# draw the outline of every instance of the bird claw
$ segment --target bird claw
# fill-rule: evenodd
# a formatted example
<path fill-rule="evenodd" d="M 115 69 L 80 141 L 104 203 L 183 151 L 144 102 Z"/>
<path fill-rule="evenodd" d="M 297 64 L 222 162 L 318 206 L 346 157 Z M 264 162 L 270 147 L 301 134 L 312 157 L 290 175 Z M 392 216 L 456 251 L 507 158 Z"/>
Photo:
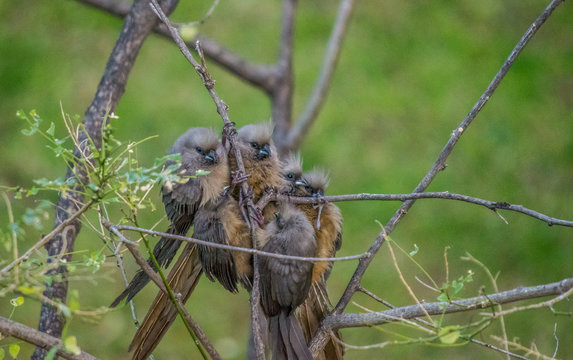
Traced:
<path fill-rule="evenodd" d="M 223 127 L 222 138 L 222 142 L 223 146 L 226 146 L 227 138 L 236 135 L 237 133 L 236 127 L 234 122 L 227 122 Z"/>
<path fill-rule="evenodd" d="M 256 221 L 260 228 L 263 228 L 264 224 L 264 217 L 262 212 L 261 209 L 256 206 L 252 206 L 251 209 L 251 218 Z"/>
<path fill-rule="evenodd" d="M 246 174 L 239 170 L 231 172 L 232 178 L 231 184 L 234 185 L 240 184 L 246 181 L 251 176 L 250 174 Z"/>

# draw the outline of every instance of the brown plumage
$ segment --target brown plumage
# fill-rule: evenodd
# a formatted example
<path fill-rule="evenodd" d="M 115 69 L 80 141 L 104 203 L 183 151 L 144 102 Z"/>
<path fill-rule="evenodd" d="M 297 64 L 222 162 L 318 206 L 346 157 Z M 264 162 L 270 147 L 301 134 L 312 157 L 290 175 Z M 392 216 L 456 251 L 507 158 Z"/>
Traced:
<path fill-rule="evenodd" d="M 260 281 L 261 305 L 264 313 L 268 319 L 268 326 L 271 339 L 272 360 L 293 359 L 313 359 L 300 325 L 294 312 L 297 307 L 304 302 L 307 297 L 311 284 L 312 278 L 313 264 L 309 262 L 268 257 L 260 257 Z M 280 206 L 275 219 L 267 224 L 262 234 L 263 251 L 280 254 L 307 257 L 313 256 L 316 250 L 316 242 L 312 226 L 304 214 L 294 206 L 288 203 L 284 203 Z"/>
<path fill-rule="evenodd" d="M 280 174 L 280 164 L 277 151 L 272 140 L 272 128 L 270 124 L 252 124 L 244 126 L 238 130 L 237 138 L 238 140 L 237 144 L 241 153 L 246 173 L 250 175 L 246 183 L 253 189 L 253 201 L 256 203 L 267 188 L 273 188 L 280 189 L 283 184 L 282 178 Z M 234 156 L 229 156 L 229 165 L 232 172 L 238 170 L 236 160 Z M 238 186 L 235 193 L 235 198 L 239 200 L 238 193 Z"/>
<path fill-rule="evenodd" d="M 340 249 L 342 240 L 342 216 L 338 207 L 331 203 L 325 203 L 321 208 L 311 204 L 299 204 L 298 208 L 302 210 L 314 228 L 317 244 L 315 257 L 335 257 L 336 251 Z M 310 341 L 312 337 L 329 311 L 331 305 L 329 300 L 326 283 L 332 267 L 332 262 L 315 262 L 312 277 L 312 285 L 308 297 L 300 308 L 297 315 L 302 327 L 306 340 Z M 295 196 L 316 197 L 323 196 L 329 181 L 328 175 L 324 171 L 316 170 L 308 173 L 304 173 L 300 179 L 296 181 L 296 188 L 294 192 Z M 331 338 L 317 359 L 343 359 L 344 347 L 333 337 L 341 338 L 340 332 L 331 333 Z"/>
<path fill-rule="evenodd" d="M 178 138 L 168 153 L 181 155 L 181 164 L 178 173 L 183 176 L 194 176 L 197 170 L 205 170 L 210 172 L 209 174 L 190 178 L 183 183 L 165 184 L 162 188 L 162 197 L 167 217 L 171 223 L 166 232 L 178 235 L 185 235 L 193 223 L 196 213 L 199 208 L 218 196 L 229 182 L 229 171 L 226 150 L 219 141 L 216 134 L 208 128 L 197 127 L 190 129 Z M 153 249 L 154 255 L 161 267 L 168 267 L 180 246 L 182 241 L 162 237 Z M 123 293 L 118 296 L 111 305 L 113 308 L 125 298 L 129 301 L 149 282 L 149 277 L 140 269 Z M 149 264 L 156 270 L 155 264 L 149 259 Z M 172 160 L 165 163 L 166 167 L 172 165 Z"/>
<path fill-rule="evenodd" d="M 276 149 L 272 141 L 272 128 L 269 123 L 263 124 L 252 124 L 244 126 L 237 131 L 237 146 L 241 153 L 246 173 L 250 175 L 247 180 L 247 184 L 253 189 L 252 195 L 254 203 L 258 201 L 267 189 L 281 189 L 284 183 L 280 170 L 280 163 Z M 231 245 L 246 248 L 252 248 L 252 240 L 249 230 L 236 224 L 243 222 L 243 214 L 239 205 L 246 205 L 240 201 L 245 198 L 240 193 L 240 186 L 236 186 L 232 194 L 236 202 L 233 206 L 235 210 L 233 216 L 229 210 L 229 216 L 225 217 L 223 222 L 225 226 L 242 228 L 240 232 L 229 240 Z M 233 252 L 237 274 L 243 286 L 249 291 L 253 273 L 252 262 L 252 256 L 248 253 L 235 251 Z M 264 222 L 267 223 L 273 219 L 276 206 L 274 202 L 267 205 L 262 211 Z M 238 170 L 233 150 L 229 154 L 229 166 L 231 171 Z"/>

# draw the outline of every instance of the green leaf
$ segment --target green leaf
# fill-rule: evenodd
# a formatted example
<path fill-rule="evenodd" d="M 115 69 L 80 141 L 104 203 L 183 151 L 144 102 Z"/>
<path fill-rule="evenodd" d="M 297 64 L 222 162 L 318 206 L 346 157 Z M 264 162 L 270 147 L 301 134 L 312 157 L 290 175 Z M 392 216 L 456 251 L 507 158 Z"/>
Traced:
<path fill-rule="evenodd" d="M 64 341 L 64 346 L 66 351 L 75 355 L 79 355 L 81 353 L 81 349 L 78 347 L 76 337 L 74 336 L 68 336 Z"/>
<path fill-rule="evenodd" d="M 438 301 L 443 302 L 448 302 L 449 300 L 447 295 L 446 292 L 442 292 L 437 298 Z"/>
<path fill-rule="evenodd" d="M 5 350 L 2 348 L 0 348 L 0 360 L 3 360 L 5 357 Z"/>
<path fill-rule="evenodd" d="M 24 298 L 20 296 L 21 297 L 14 298 L 10 300 L 10 304 L 15 307 L 18 307 L 24 304 Z"/>
<path fill-rule="evenodd" d="M 51 124 L 49 128 L 49 129 L 45 132 L 49 135 L 53 137 L 54 136 L 55 126 L 54 122 L 51 122 Z"/>
<path fill-rule="evenodd" d="M 10 355 L 14 358 L 18 358 L 17 357 L 20 351 L 20 346 L 17 344 L 11 344 L 9 347 L 9 351 Z"/>
<path fill-rule="evenodd" d="M 438 333 L 441 343 L 449 345 L 455 344 L 458 339 L 459 339 L 460 335 L 459 326 L 453 325 L 451 326 L 447 326 L 441 329 Z"/>

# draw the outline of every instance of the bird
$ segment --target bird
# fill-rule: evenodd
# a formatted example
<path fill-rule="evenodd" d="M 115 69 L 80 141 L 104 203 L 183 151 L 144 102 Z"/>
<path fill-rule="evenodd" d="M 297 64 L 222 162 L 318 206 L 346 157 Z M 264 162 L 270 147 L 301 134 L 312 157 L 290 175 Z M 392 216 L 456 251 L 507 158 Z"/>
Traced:
<path fill-rule="evenodd" d="M 342 244 L 342 227 L 343 219 L 339 208 L 331 202 L 317 206 L 310 204 L 298 204 L 298 208 L 304 212 L 309 222 L 313 225 L 317 244 L 314 257 L 325 258 L 334 257 Z M 302 327 L 306 341 L 310 342 L 314 334 L 322 321 L 327 315 L 331 306 L 327 290 L 326 281 L 329 276 L 332 266 L 332 262 L 321 261 L 314 264 L 311 289 L 305 301 L 299 308 L 297 315 Z M 307 197 L 323 197 L 329 182 L 329 177 L 325 171 L 320 169 L 316 169 L 310 172 L 302 174 L 299 179 L 295 181 L 295 189 L 292 195 Z M 344 348 L 339 340 L 342 335 L 337 331 L 330 334 L 330 339 L 316 359 L 343 359 Z M 297 169 L 296 162 L 290 166 Z"/>
<path fill-rule="evenodd" d="M 267 318 L 273 360 L 294 359 L 313 359 L 295 312 L 298 306 L 304 302 L 308 294 L 312 281 L 313 263 L 307 261 L 261 256 L 259 264 L 260 268 L 260 299 L 263 312 Z M 271 253 L 304 257 L 312 257 L 316 250 L 316 241 L 313 228 L 304 213 L 288 202 L 280 203 L 274 220 L 268 223 L 262 232 L 261 241 L 263 251 Z"/>
<path fill-rule="evenodd" d="M 218 139 L 216 134 L 212 129 L 201 127 L 189 128 L 185 133 L 178 137 L 169 151 L 169 154 L 181 154 L 181 162 L 177 173 L 182 176 L 183 182 L 166 182 L 162 187 L 162 197 L 167 217 L 171 223 L 166 232 L 177 235 L 186 235 L 193 223 L 197 210 L 213 199 L 217 198 L 228 184 L 230 176 L 226 150 Z M 160 267 L 168 267 L 181 244 L 180 240 L 165 238 L 161 238 L 155 246 L 153 253 Z M 128 302 L 149 282 L 149 276 L 140 269 L 128 286 L 113 302 L 109 307 L 116 307 L 125 297 Z M 165 169 L 175 164 L 172 159 L 165 162 Z M 198 170 L 207 171 L 207 175 L 194 176 Z M 154 263 L 150 258 L 148 262 L 155 271 L 158 271 Z"/>
<path fill-rule="evenodd" d="M 228 206 L 228 215 L 223 218 L 223 223 L 230 227 L 238 227 L 237 223 L 244 220 L 248 211 L 244 211 L 245 197 L 251 196 L 254 203 L 258 202 L 265 192 L 280 189 L 284 186 L 284 181 L 281 175 L 281 163 L 278 157 L 278 153 L 272 140 L 272 126 L 268 122 L 258 124 L 249 124 L 237 129 L 237 140 L 235 144 L 240 151 L 247 176 L 247 184 L 253 191 L 249 194 L 242 194 L 240 187 L 235 187 L 230 193 L 236 202 Z M 252 254 L 234 250 L 233 254 L 237 275 L 242 285 L 249 291 L 253 275 Z M 229 239 L 229 245 L 245 248 L 253 248 L 251 233 L 241 226 L 242 231 Z M 274 218 L 274 212 L 276 212 L 276 202 L 271 202 L 262 209 L 252 209 L 259 217 L 256 222 L 259 226 L 263 226 Z M 236 158 L 232 152 L 231 146 L 229 146 L 229 167 L 232 174 L 237 174 L 238 168 Z M 237 177 L 231 183 L 237 185 Z"/>

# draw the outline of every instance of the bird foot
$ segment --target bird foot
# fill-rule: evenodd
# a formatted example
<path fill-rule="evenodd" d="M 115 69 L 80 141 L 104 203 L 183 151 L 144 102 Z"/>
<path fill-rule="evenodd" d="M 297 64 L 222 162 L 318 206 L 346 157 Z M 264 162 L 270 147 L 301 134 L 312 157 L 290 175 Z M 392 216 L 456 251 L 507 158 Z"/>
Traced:
<path fill-rule="evenodd" d="M 227 138 L 236 135 L 237 131 L 234 122 L 228 122 L 223 126 L 222 137 L 222 145 L 226 147 Z"/>
<path fill-rule="evenodd" d="M 240 184 L 246 181 L 251 176 L 250 174 L 246 174 L 239 170 L 231 172 L 232 179 L 231 184 L 234 185 Z"/>

